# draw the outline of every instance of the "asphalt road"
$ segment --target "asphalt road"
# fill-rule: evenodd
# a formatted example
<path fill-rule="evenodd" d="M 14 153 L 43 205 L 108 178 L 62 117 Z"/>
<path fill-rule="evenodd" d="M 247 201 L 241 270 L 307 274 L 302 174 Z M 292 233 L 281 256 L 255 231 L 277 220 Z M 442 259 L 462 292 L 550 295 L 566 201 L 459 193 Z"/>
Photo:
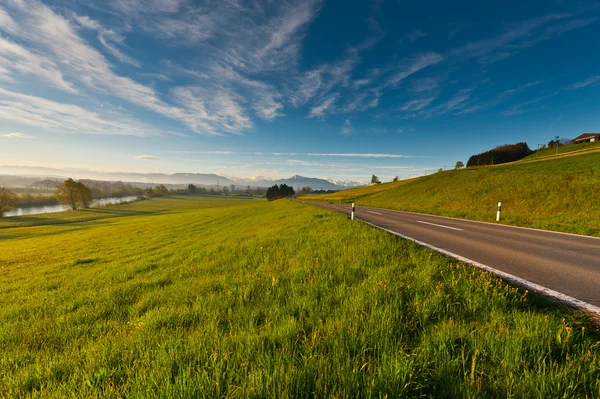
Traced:
<path fill-rule="evenodd" d="M 355 217 L 384 228 L 504 272 L 596 306 L 600 306 L 600 239 L 592 237 L 582 236 L 489 223 L 382 209 L 356 206 Z M 349 215 L 351 211 L 350 206 L 321 203 L 312 204 L 335 210 Z"/>

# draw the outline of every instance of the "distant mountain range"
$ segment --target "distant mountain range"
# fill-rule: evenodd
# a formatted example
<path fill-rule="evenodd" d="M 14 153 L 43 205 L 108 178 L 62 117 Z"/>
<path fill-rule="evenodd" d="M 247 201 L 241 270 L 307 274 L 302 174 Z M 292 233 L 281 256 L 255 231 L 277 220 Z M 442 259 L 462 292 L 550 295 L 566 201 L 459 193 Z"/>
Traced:
<path fill-rule="evenodd" d="M 101 172 L 84 169 L 64 169 L 22 166 L 0 166 L 0 174 L 45 178 L 64 178 L 71 177 L 75 179 L 87 179 L 113 181 L 120 181 L 132 183 L 157 184 L 182 185 L 192 184 L 210 187 L 236 185 L 258 187 L 267 187 L 277 184 L 285 184 L 298 189 L 308 186 L 315 190 L 338 190 L 365 185 L 365 182 L 351 181 L 337 181 L 330 179 L 313 178 L 296 175 L 286 179 L 271 180 L 267 179 L 247 179 L 221 176 L 216 174 L 190 173 L 177 173 L 173 174 L 153 173 L 107 172 Z"/>

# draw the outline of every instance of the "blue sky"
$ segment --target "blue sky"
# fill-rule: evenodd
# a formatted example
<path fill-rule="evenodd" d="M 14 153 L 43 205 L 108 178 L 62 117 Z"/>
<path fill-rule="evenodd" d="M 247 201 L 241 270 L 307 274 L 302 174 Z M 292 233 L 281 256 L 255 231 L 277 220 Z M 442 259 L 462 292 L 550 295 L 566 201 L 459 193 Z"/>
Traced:
<path fill-rule="evenodd" d="M 151 0 L 73 1 L 0 0 L 0 165 L 19 165 L 84 168 L 107 171 L 214 173 L 240 177 L 286 177 L 295 174 L 339 180 L 366 180 L 374 173 L 384 179 L 423 174 L 504 143 L 527 141 L 532 148 L 557 136 L 574 137 L 584 132 L 600 130 L 600 64 L 600 6 L 599 2 L 543 1 L 505 1 L 425 2 L 413 0 L 383 1 L 333 1 Z"/>

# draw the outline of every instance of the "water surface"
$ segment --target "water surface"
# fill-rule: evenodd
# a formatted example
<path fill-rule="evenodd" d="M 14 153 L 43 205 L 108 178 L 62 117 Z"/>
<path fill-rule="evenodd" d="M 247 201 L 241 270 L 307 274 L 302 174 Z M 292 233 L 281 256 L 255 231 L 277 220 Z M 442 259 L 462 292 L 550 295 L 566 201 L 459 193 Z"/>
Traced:
<path fill-rule="evenodd" d="M 6 217 L 16 216 L 33 215 L 37 214 L 61 212 L 71 209 L 69 206 L 61 205 L 47 205 L 45 206 L 40 206 L 22 207 L 16 208 L 9 212 L 5 213 Z M 138 196 L 125 196 L 123 197 L 116 197 L 97 199 L 92 200 L 91 205 L 93 207 L 99 206 L 103 206 L 109 203 L 119 203 L 131 201 L 135 200 Z"/>

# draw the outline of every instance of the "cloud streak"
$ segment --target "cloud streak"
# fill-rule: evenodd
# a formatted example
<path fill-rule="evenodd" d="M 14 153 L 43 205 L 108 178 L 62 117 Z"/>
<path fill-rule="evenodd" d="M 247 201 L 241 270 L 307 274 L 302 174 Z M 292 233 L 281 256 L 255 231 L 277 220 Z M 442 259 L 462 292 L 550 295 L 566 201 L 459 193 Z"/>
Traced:
<path fill-rule="evenodd" d="M 147 160 L 156 161 L 160 160 L 160 158 L 156 156 L 150 155 L 140 155 L 135 157 L 136 160 Z"/>
<path fill-rule="evenodd" d="M 33 136 L 28 134 L 16 132 L 12 132 L 14 133 L 9 133 L 1 135 L 4 137 L 10 138 L 25 139 L 32 139 L 35 137 Z"/>

